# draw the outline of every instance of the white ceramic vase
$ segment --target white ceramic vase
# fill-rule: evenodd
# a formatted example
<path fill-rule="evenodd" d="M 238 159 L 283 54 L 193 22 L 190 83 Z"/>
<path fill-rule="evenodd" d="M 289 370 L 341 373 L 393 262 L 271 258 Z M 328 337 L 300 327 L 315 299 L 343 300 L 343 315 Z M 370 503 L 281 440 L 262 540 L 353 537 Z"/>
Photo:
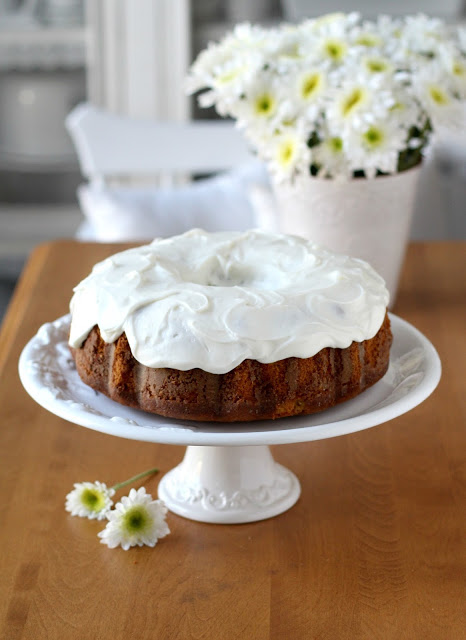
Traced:
<path fill-rule="evenodd" d="M 342 181 L 300 176 L 291 184 L 274 184 L 276 202 L 276 224 L 281 232 L 302 236 L 336 251 L 366 260 L 384 277 L 390 294 L 390 307 L 394 302 L 401 268 L 409 235 L 420 167 L 390 176 L 383 176 L 372 179 L 358 179 Z"/>

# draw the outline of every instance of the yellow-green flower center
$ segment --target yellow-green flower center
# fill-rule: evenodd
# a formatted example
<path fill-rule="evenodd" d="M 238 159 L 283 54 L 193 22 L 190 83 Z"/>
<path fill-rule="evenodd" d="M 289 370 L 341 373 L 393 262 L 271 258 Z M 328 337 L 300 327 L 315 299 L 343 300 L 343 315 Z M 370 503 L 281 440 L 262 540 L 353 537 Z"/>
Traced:
<path fill-rule="evenodd" d="M 356 44 L 367 47 L 372 47 L 376 46 L 380 44 L 380 40 L 377 36 L 370 34 L 361 34 L 356 40 Z"/>
<path fill-rule="evenodd" d="M 348 93 L 343 100 L 341 110 L 343 116 L 346 117 L 352 113 L 356 108 L 362 104 L 366 96 L 366 92 L 363 88 L 357 87 Z"/>
<path fill-rule="evenodd" d="M 273 95 L 269 93 L 264 93 L 257 96 L 254 101 L 254 110 L 257 116 L 269 116 L 274 112 L 276 103 Z"/>
<path fill-rule="evenodd" d="M 324 51 L 326 55 L 336 62 L 341 61 L 344 56 L 346 52 L 346 46 L 344 42 L 334 39 L 328 39 L 324 44 Z"/>
<path fill-rule="evenodd" d="M 319 72 L 312 72 L 304 77 L 301 87 L 301 94 L 304 99 L 308 100 L 315 96 L 318 93 L 322 86 L 323 81 L 322 76 Z"/>
<path fill-rule="evenodd" d="M 452 66 L 452 73 L 457 76 L 462 76 L 466 75 L 466 66 L 460 61 L 455 61 Z"/>
<path fill-rule="evenodd" d="M 90 511 L 94 512 L 98 512 L 102 510 L 105 506 L 105 495 L 100 491 L 93 489 L 85 488 L 81 494 L 81 501 L 84 506 Z"/>
<path fill-rule="evenodd" d="M 365 143 L 369 148 L 374 149 L 380 147 L 383 143 L 385 139 L 385 133 L 380 129 L 372 125 L 363 135 L 363 139 Z"/>
<path fill-rule="evenodd" d="M 388 62 L 380 58 L 373 58 L 366 60 L 366 65 L 369 71 L 375 73 L 381 73 L 386 71 L 390 68 Z"/>
<path fill-rule="evenodd" d="M 339 137 L 333 137 L 328 140 L 328 144 L 332 152 L 337 153 L 338 153 L 342 152 L 343 148 L 343 140 Z"/>
<path fill-rule="evenodd" d="M 429 88 L 429 93 L 432 100 L 437 104 L 441 106 L 448 105 L 450 101 L 448 96 L 446 92 L 440 87 L 431 85 Z"/>
<path fill-rule="evenodd" d="M 228 84 L 238 77 L 242 69 L 238 68 L 234 69 L 231 69 L 217 76 L 216 81 L 220 84 L 225 85 L 223 84 Z"/>
<path fill-rule="evenodd" d="M 123 518 L 124 528 L 127 533 L 132 534 L 142 533 L 147 528 L 151 521 L 146 509 L 139 505 L 132 507 L 125 513 Z"/>
<path fill-rule="evenodd" d="M 285 167 L 289 165 L 293 160 L 295 156 L 296 150 L 296 143 L 292 140 L 286 140 L 279 144 L 278 151 L 278 161 L 281 166 Z"/>

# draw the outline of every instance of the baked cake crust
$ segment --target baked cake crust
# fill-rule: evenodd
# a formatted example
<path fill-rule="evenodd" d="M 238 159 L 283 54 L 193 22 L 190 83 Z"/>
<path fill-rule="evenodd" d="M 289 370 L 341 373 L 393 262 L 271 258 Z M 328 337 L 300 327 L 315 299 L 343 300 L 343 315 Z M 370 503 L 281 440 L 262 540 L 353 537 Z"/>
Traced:
<path fill-rule="evenodd" d="M 346 349 L 324 348 L 311 358 L 290 357 L 267 365 L 249 358 L 225 374 L 210 373 L 198 368 L 185 371 L 168 368 L 150 368 L 141 364 L 132 356 L 125 333 L 112 343 L 107 343 L 102 339 L 98 326 L 94 327 L 80 348 L 71 348 L 78 372 L 84 383 L 122 404 L 167 417 L 200 421 L 231 422 L 272 419 L 318 412 L 354 397 L 381 379 L 388 369 L 390 348 L 392 340 L 389 317 L 386 315 L 382 326 L 373 338 L 360 342 L 354 342 Z"/>

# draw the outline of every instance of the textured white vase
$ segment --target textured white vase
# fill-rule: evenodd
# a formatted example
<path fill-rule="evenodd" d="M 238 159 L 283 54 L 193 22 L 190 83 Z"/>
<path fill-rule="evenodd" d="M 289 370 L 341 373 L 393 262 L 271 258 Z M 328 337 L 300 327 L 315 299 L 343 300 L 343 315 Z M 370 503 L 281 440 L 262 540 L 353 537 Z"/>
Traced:
<path fill-rule="evenodd" d="M 385 280 L 390 293 L 391 307 L 395 299 L 399 276 L 408 240 L 420 168 L 416 168 L 391 176 L 343 181 L 322 179 L 301 176 L 291 184 L 274 184 L 277 209 L 275 214 L 278 228 L 282 232 L 302 236 L 338 252 L 361 258 L 370 263 Z"/>

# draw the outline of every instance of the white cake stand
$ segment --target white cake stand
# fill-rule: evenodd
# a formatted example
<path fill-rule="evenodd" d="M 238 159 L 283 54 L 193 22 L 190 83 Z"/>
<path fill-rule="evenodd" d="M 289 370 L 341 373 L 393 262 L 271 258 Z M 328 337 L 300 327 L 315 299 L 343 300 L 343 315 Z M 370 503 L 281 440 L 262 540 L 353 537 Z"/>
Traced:
<path fill-rule="evenodd" d="M 432 345 L 415 327 L 391 314 L 394 339 L 389 370 L 382 380 L 359 396 L 334 408 L 309 416 L 227 425 L 168 419 L 125 407 L 96 392 L 81 382 L 68 349 L 69 315 L 44 325 L 25 347 L 19 361 L 20 378 L 27 392 L 41 405 L 53 413 L 73 423 L 112 435 L 130 439 L 188 446 L 183 462 L 163 477 L 159 486 L 159 496 L 173 512 L 194 520 L 216 523 L 244 523 L 268 518 L 288 510 L 300 496 L 300 483 L 293 473 L 274 461 L 268 445 L 302 442 L 333 437 L 365 429 L 385 422 L 403 414 L 419 404 L 430 395 L 437 385 L 441 374 L 440 360 Z"/>

